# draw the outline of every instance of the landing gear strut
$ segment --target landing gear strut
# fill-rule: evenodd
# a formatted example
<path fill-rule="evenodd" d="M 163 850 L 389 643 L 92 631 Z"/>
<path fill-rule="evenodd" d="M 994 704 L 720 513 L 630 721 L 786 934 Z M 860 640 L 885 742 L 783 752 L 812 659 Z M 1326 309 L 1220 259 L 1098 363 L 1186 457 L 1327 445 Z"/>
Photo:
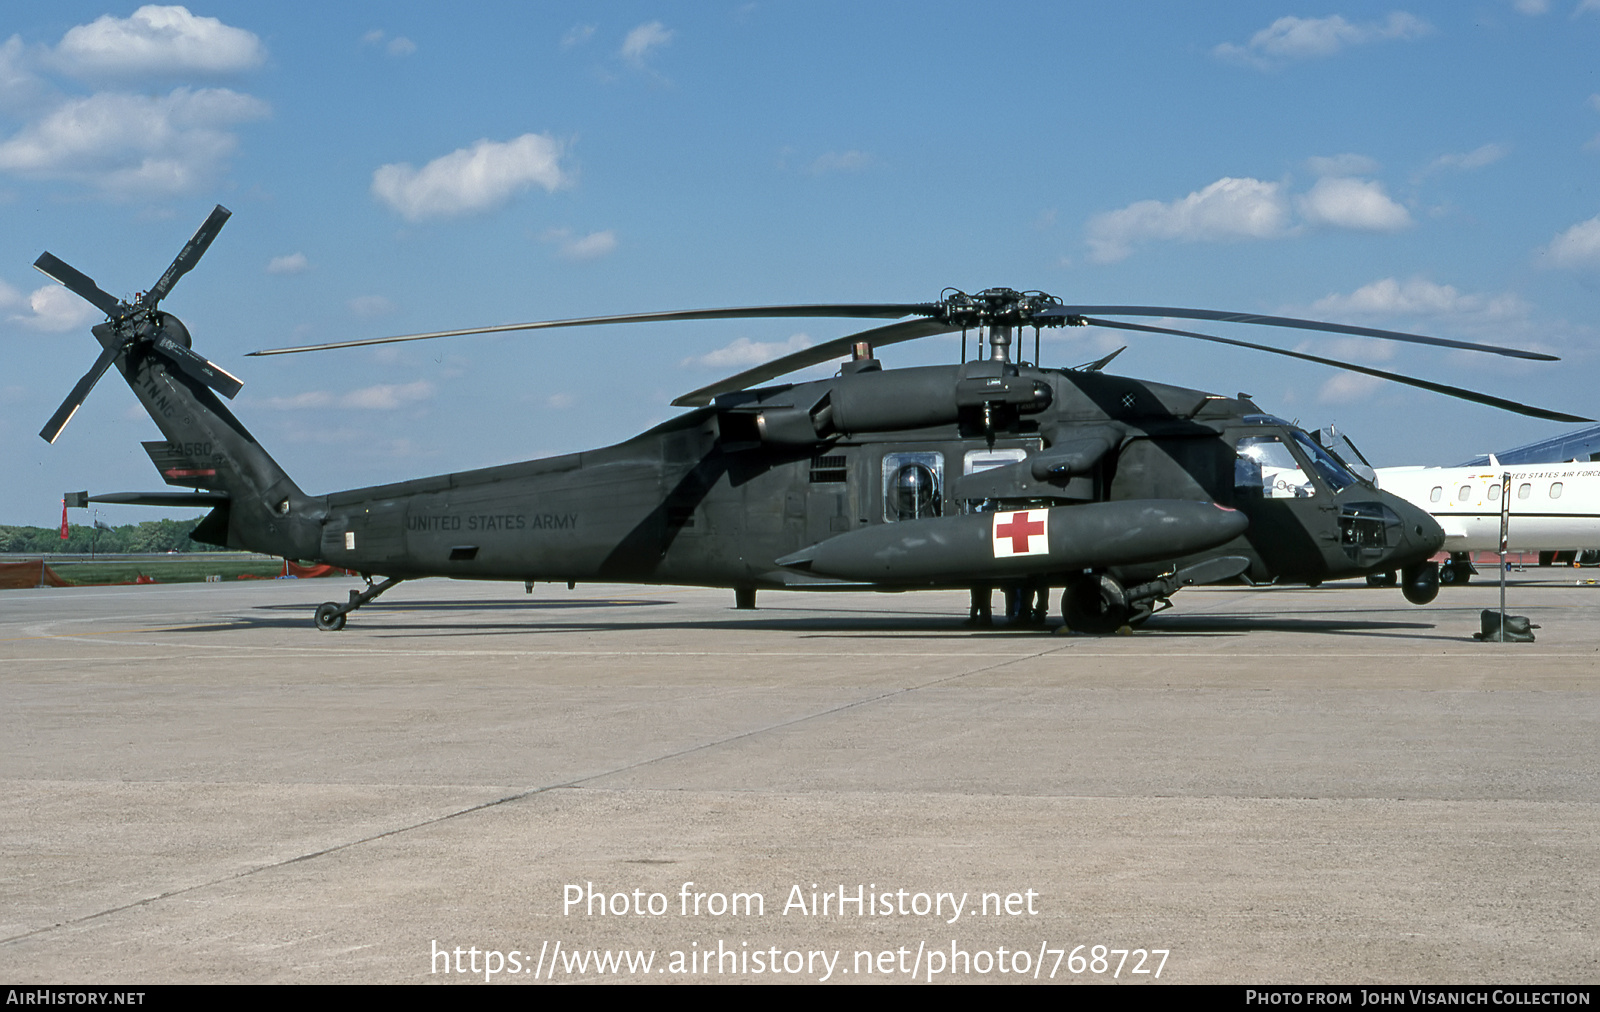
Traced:
<path fill-rule="evenodd" d="M 1129 605 L 1122 585 L 1113 577 L 1102 574 L 1077 576 L 1068 582 L 1062 596 L 1062 616 L 1068 628 L 1073 631 L 1096 635 L 1108 634 L 1129 623 L 1135 611 Z"/>
<path fill-rule="evenodd" d="M 347 614 L 375 599 L 389 589 L 401 582 L 402 578 L 392 577 L 375 586 L 368 577 L 368 590 L 361 592 L 349 591 L 349 602 L 343 605 L 332 602 L 325 602 L 317 608 L 314 615 L 314 625 L 321 631 L 340 631 L 345 627 Z"/>
<path fill-rule="evenodd" d="M 1083 574 L 1071 578 L 1063 594 L 1062 615 L 1069 630 L 1097 635 L 1115 632 L 1123 626 L 1138 626 L 1157 612 L 1170 606 L 1170 599 L 1178 590 L 1191 585 L 1216 583 L 1234 578 L 1245 572 L 1250 564 L 1248 558 L 1240 556 L 1219 556 L 1177 570 L 1171 574 L 1128 587 L 1109 574 Z"/>

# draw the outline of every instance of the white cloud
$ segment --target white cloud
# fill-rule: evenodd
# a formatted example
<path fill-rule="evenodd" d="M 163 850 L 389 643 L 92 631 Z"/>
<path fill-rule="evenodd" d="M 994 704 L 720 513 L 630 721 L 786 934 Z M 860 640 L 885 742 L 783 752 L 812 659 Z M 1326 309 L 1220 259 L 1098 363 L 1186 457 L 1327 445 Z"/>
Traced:
<path fill-rule="evenodd" d="M 625 39 L 620 51 L 621 56 L 627 61 L 637 67 L 643 67 L 646 56 L 653 50 L 665 45 L 672 39 L 674 32 L 665 28 L 661 22 L 654 21 L 640 25 L 629 32 Z"/>
<path fill-rule="evenodd" d="M 588 41 L 595 34 L 596 26 L 592 24 L 580 24 L 573 27 L 566 32 L 561 41 L 561 48 L 571 48 Z"/>
<path fill-rule="evenodd" d="M 1491 295 L 1464 293 L 1450 285 L 1441 285 L 1418 277 L 1402 283 L 1393 278 L 1386 278 L 1364 286 L 1349 294 L 1330 294 L 1312 305 L 1312 313 L 1319 316 L 1420 317 L 1474 317 L 1489 321 L 1504 321 L 1523 318 L 1528 312 L 1528 305 L 1513 294 Z"/>
<path fill-rule="evenodd" d="M 330 407 L 363 410 L 393 410 L 409 404 L 432 399 L 435 395 L 435 387 L 430 381 L 421 380 L 408 384 L 393 384 L 377 385 L 340 394 L 324 391 L 310 391 L 287 397 L 268 398 L 262 403 L 268 408 L 291 411 L 326 408 Z"/>
<path fill-rule="evenodd" d="M 1586 12 L 1596 11 L 1600 11 L 1600 0 L 1582 0 L 1573 12 L 1573 16 L 1575 17 Z"/>
<path fill-rule="evenodd" d="M 680 366 L 721 369 L 741 369 L 761 364 L 811 347 L 813 343 L 807 334 L 797 333 L 785 342 L 757 342 L 741 337 L 727 345 L 704 355 L 687 358 L 680 362 Z"/>
<path fill-rule="evenodd" d="M 290 254 L 272 258 L 265 269 L 268 274 L 297 274 L 306 271 L 309 267 L 307 258 L 303 252 L 297 252 Z"/>
<path fill-rule="evenodd" d="M 430 399 L 434 396 L 434 385 L 424 379 L 409 384 L 399 385 L 378 385 L 353 391 L 340 398 L 338 406 L 370 410 L 392 410 L 405 404 Z"/>
<path fill-rule="evenodd" d="M 1367 231 L 1395 231 L 1412 225 L 1412 219 L 1406 209 L 1388 197 L 1379 182 L 1341 177 L 1325 177 L 1318 180 L 1308 193 L 1297 198 L 1296 205 L 1307 223 Z"/>
<path fill-rule="evenodd" d="M 81 25 L 68 30 L 54 51 L 53 62 L 65 72 L 79 77 L 206 75 L 233 74 L 253 69 L 265 63 L 266 51 L 259 38 L 249 31 L 224 25 L 219 19 L 194 16 L 186 7 L 149 5 L 138 8 L 130 18 L 120 19 L 105 15 L 88 25 Z"/>
<path fill-rule="evenodd" d="M 1339 154 L 1341 155 L 1314 157 L 1307 159 L 1307 167 L 1315 176 L 1351 176 L 1376 174 L 1380 166 L 1377 161 L 1367 156 L 1351 153 Z"/>
<path fill-rule="evenodd" d="M 374 195 L 411 222 L 434 217 L 450 217 L 482 212 L 502 205 L 518 192 L 536 184 L 551 192 L 570 183 L 571 177 L 559 165 L 564 145 L 548 136 L 530 133 L 504 143 L 484 139 L 428 163 L 419 171 L 408 163 L 383 165 L 375 171 L 371 188 Z"/>
<path fill-rule="evenodd" d="M 406 37 L 400 36 L 389 38 L 383 29 L 375 29 L 364 34 L 361 40 L 364 45 L 377 47 L 381 46 L 390 56 L 397 57 L 409 56 L 417 50 L 416 44 Z"/>
<path fill-rule="evenodd" d="M 58 284 L 50 284 L 37 289 L 25 297 L 9 285 L 0 281 L 0 309 L 7 310 L 6 320 L 34 330 L 49 332 L 63 332 L 84 328 L 102 319 L 101 314 L 85 301 Z"/>
<path fill-rule="evenodd" d="M 1332 404 L 1344 404 L 1366 400 L 1378 390 L 1384 387 L 1385 381 L 1380 378 L 1353 372 L 1341 371 L 1326 380 L 1320 387 L 1317 399 L 1319 403 Z"/>
<path fill-rule="evenodd" d="M 0 170 L 32 178 L 75 180 L 114 194 L 178 194 L 200 189 L 220 174 L 238 139 L 224 127 L 268 116 L 268 105 L 253 97 L 225 89 L 190 90 L 181 87 L 163 98 L 107 91 L 66 101 L 0 144 Z"/>
<path fill-rule="evenodd" d="M 1453 169 L 1465 171 L 1483 167 L 1501 159 L 1508 153 L 1509 149 L 1503 145 L 1495 143 L 1487 143 L 1469 152 L 1443 155 L 1431 162 L 1425 171 L 1430 172 L 1446 169 Z"/>
<path fill-rule="evenodd" d="M 1549 0 L 1513 0 L 1513 6 L 1520 13 L 1531 16 L 1541 15 L 1549 11 Z"/>
<path fill-rule="evenodd" d="M 617 245 L 614 231 L 608 230 L 591 233 L 585 236 L 575 237 L 569 228 L 553 228 L 545 231 L 540 237 L 542 241 L 558 244 L 558 254 L 565 259 L 581 261 L 599 258 L 612 252 Z"/>
<path fill-rule="evenodd" d="M 1547 257 L 1549 266 L 1574 269 L 1600 267 L 1600 215 L 1572 226 L 1556 236 L 1541 254 Z"/>
<path fill-rule="evenodd" d="M 393 305 L 391 301 L 383 296 L 373 295 L 353 297 L 347 303 L 348 307 L 353 314 L 363 317 L 371 317 L 384 315 L 393 311 Z"/>
<path fill-rule="evenodd" d="M 13 35 L 0 46 L 0 108 L 23 114 L 30 114 L 51 101 L 52 89 L 47 83 L 35 74 L 31 66 L 32 61 L 20 37 Z"/>
<path fill-rule="evenodd" d="M 1149 199 L 1091 218 L 1088 228 L 1092 259 L 1104 263 L 1122 259 L 1130 254 L 1134 243 L 1149 239 L 1175 239 L 1187 241 L 1277 237 L 1285 234 L 1289 223 L 1289 207 L 1281 184 L 1246 178 L 1224 178 L 1169 204 Z"/>
<path fill-rule="evenodd" d="M 1336 15 L 1324 18 L 1283 17 L 1253 35 L 1243 47 L 1227 42 L 1214 48 L 1212 54 L 1223 59 L 1264 68 L 1275 66 L 1285 61 L 1329 57 L 1349 47 L 1377 42 L 1409 39 L 1428 34 L 1432 29 L 1428 23 L 1404 12 L 1393 12 L 1382 22 L 1353 24 Z"/>

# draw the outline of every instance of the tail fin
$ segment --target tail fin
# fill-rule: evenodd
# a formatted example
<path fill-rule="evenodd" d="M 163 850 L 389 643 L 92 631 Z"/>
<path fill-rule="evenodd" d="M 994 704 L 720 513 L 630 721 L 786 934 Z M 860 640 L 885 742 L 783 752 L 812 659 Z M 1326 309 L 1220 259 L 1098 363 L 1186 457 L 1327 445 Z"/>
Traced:
<path fill-rule="evenodd" d="M 196 539 L 232 548 L 242 548 L 299 559 L 317 558 L 323 503 L 307 496 L 207 386 L 168 366 L 162 357 L 122 355 L 115 363 L 167 440 L 143 444 L 167 484 L 227 493 L 227 501 L 217 506 L 195 532 Z"/>

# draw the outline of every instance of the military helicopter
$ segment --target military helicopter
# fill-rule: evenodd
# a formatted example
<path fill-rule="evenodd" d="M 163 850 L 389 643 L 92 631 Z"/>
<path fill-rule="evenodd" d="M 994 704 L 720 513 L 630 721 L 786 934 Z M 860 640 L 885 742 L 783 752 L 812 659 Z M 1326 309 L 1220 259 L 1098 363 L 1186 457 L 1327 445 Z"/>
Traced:
<path fill-rule="evenodd" d="M 278 354 L 506 331 L 675 320 L 812 317 L 896 320 L 773 361 L 684 395 L 673 403 L 692 409 L 614 447 L 322 495 L 304 493 L 223 404 L 243 383 L 194 351 L 185 325 L 158 305 L 198 262 L 231 214 L 219 204 L 152 289 L 126 303 L 48 252 L 34 266 L 107 314 L 92 331 L 104 350 L 40 433 L 52 444 L 104 372 L 115 364 L 166 439 L 143 444 L 166 483 L 187 491 L 72 494 L 68 504 L 123 503 L 210 508 L 192 536 L 205 543 L 327 563 L 361 573 L 368 588 L 314 610 L 317 629 L 342 630 L 349 615 L 403 580 L 435 576 L 486 580 L 681 584 L 732 588 L 737 608 L 753 607 L 757 589 L 1005 588 L 1015 601 L 1061 587 L 1064 620 L 1073 631 L 1104 633 L 1145 620 L 1184 586 L 1228 581 L 1306 583 L 1399 570 L 1406 599 L 1424 604 L 1436 595 L 1442 530 L 1427 513 L 1359 478 L 1341 458 L 1251 401 L 1105 373 L 1114 354 L 1074 369 L 1038 365 L 1039 330 L 1084 325 L 1180 336 L 1331 365 L 1530 415 L 1573 422 L 1586 419 L 1368 367 L 1191 331 L 1105 319 L 1108 315 L 1208 320 L 1323 331 L 1543 360 L 1552 355 L 1299 319 L 1167 307 L 1067 305 L 1045 293 L 993 288 L 971 295 L 950 288 L 926 303 L 770 306 L 616 315 L 440 332 L 251 353 Z M 962 363 L 885 369 L 875 350 L 915 338 L 963 331 Z M 811 382 L 771 383 L 794 370 L 848 356 L 835 377 Z M 1012 360 L 1013 336 L 1028 326 L 1035 330 L 1034 363 Z M 966 361 L 967 333 L 987 341 L 988 354 Z"/>

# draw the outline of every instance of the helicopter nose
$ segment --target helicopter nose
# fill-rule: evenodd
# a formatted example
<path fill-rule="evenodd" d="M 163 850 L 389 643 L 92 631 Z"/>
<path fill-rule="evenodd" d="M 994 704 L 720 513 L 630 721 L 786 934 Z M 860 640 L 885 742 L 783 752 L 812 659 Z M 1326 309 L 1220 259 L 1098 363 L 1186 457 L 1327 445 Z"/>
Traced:
<path fill-rule="evenodd" d="M 1444 531 L 1432 515 L 1407 501 L 1391 494 L 1385 493 L 1385 504 L 1397 514 L 1400 519 L 1401 541 L 1392 554 L 1393 562 L 1420 561 L 1429 558 L 1442 549 L 1445 537 Z"/>

